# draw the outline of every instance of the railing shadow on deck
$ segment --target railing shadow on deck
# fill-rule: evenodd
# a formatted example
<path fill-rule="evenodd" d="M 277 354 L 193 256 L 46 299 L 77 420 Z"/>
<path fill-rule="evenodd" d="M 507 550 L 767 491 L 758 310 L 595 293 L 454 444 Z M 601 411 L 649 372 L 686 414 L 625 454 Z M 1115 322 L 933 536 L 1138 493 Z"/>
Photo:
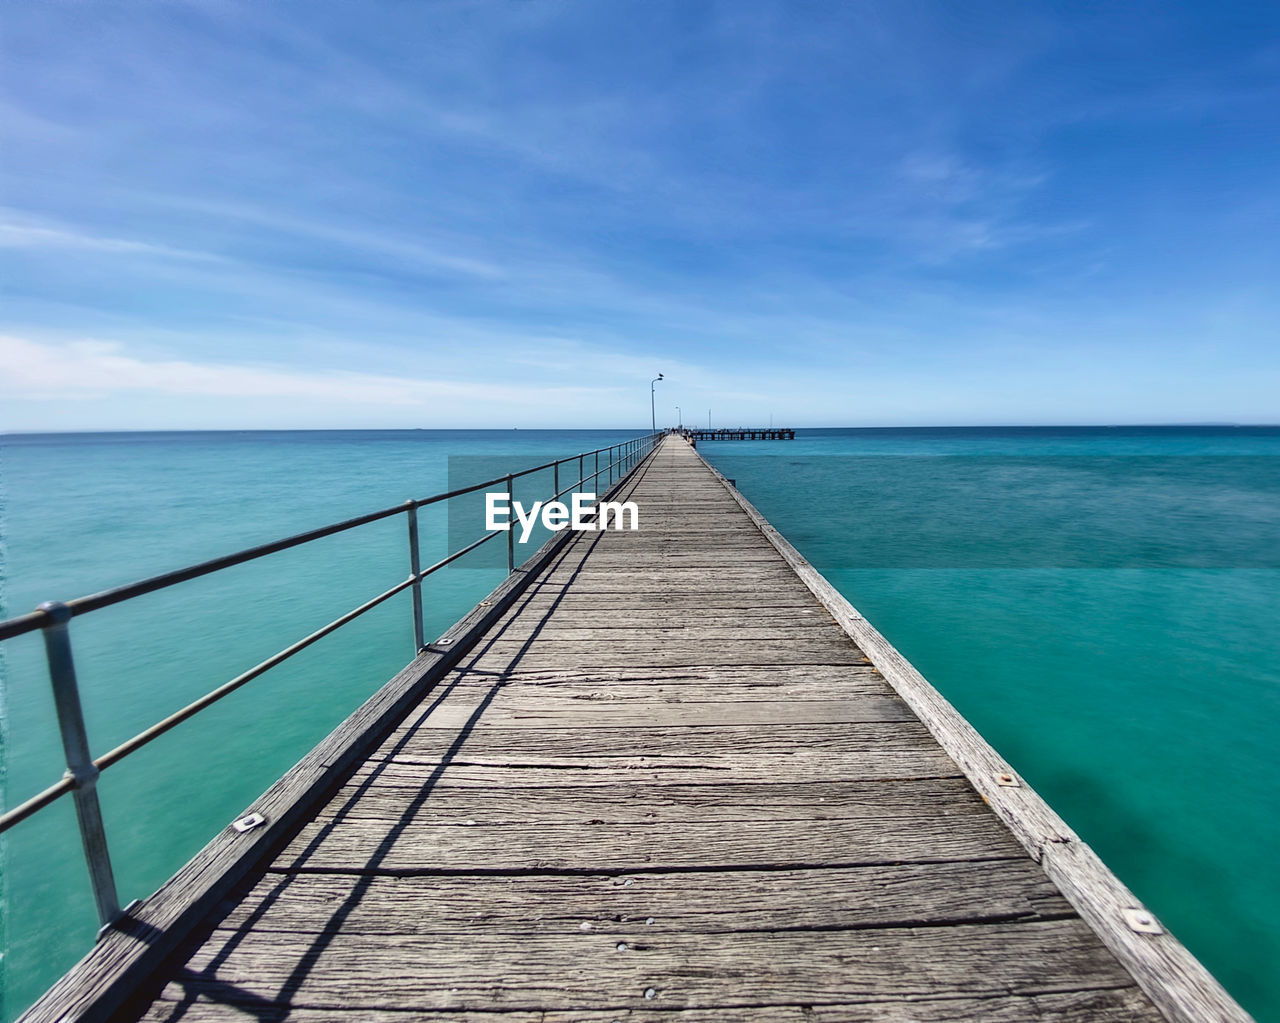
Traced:
<path fill-rule="evenodd" d="M 505 669 L 496 675 L 474 667 L 515 624 L 526 625 L 527 598 L 498 627 L 485 634 L 465 656 L 467 665 L 453 668 L 449 682 L 422 704 L 419 718 L 402 735 L 293 860 L 293 869 L 301 869 L 396 759 L 426 725 L 432 713 L 463 685 L 473 684 L 477 676 L 492 677 L 494 681 L 421 784 L 421 789 L 391 825 L 368 860 L 364 863 L 351 891 L 342 901 L 288 976 L 274 999 L 268 1000 L 215 978 L 218 971 L 253 928 L 297 880 L 293 872 L 282 877 L 199 973 L 180 969 L 172 981 L 187 988 L 183 999 L 173 1004 L 166 1018 L 179 1021 L 198 998 L 234 1004 L 237 1010 L 266 1022 L 282 1019 L 318 959 L 342 929 L 344 922 L 363 900 L 385 858 L 429 798 L 445 770 L 452 765 L 488 707 L 545 628 L 549 618 L 558 610 L 572 582 L 582 573 L 587 558 L 604 537 L 600 534 L 565 545 L 539 574 L 544 577 L 562 565 L 571 554 L 579 561 L 546 608 L 541 612 Z M 648 470 L 648 463 L 640 463 L 633 478 L 626 480 L 629 497 Z M 532 580 L 522 599 L 536 592 L 537 580 Z M 202 929 L 202 937 L 211 934 L 220 920 Z M 247 893 L 256 881 L 241 885 Z M 226 992 L 226 999 L 218 999 L 217 992 Z"/>

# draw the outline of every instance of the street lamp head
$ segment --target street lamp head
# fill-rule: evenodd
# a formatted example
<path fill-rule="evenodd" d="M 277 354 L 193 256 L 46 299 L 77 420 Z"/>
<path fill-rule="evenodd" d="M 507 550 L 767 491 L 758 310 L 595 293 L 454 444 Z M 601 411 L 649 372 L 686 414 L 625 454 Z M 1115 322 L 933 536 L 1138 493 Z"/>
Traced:
<path fill-rule="evenodd" d="M 658 376 L 651 381 L 651 428 L 656 434 L 656 413 L 654 401 L 654 395 L 657 382 L 664 379 L 663 373 L 659 373 Z"/>

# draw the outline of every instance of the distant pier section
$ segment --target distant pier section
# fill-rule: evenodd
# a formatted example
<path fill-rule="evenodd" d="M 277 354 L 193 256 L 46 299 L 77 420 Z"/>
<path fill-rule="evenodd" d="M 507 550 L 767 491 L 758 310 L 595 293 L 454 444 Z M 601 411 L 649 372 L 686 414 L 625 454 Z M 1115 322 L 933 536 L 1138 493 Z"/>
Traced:
<path fill-rule="evenodd" d="M 770 427 L 764 428 L 718 428 L 714 429 L 690 428 L 679 427 L 673 432 L 692 442 L 703 441 L 784 440 L 795 440 L 795 429 Z"/>

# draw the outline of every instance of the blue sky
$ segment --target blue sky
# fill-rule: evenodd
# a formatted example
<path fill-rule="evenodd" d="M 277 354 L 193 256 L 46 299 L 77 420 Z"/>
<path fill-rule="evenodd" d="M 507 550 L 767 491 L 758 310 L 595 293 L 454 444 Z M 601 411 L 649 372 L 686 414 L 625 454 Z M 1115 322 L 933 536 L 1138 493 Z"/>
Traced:
<path fill-rule="evenodd" d="M 650 378 L 660 372 L 659 419 L 740 423 L 835 425 L 1280 421 L 1280 9 L 1268 4 L 1117 4 L 525 0 L 266 3 L 47 0 L 6 6 L 0 66 L 0 275 L 0 429 L 647 426 Z"/>

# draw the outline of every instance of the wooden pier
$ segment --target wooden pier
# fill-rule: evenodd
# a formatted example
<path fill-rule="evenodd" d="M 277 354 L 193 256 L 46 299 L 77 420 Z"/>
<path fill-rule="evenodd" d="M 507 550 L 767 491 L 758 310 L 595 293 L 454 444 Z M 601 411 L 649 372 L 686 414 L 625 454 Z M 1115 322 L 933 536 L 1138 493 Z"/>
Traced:
<path fill-rule="evenodd" d="M 960 1021 L 1248 1020 L 1232 1000 L 942 698 L 680 436 L 671 436 L 620 485 L 642 515 L 638 532 L 562 534 L 538 568 L 515 580 L 424 654 L 258 804 L 268 823 L 261 840 L 229 831 L 117 928 L 27 1016 L 31 1019 L 261 1020 L 492 1023 Z M 168 937 L 166 959 L 138 966 Z"/>
<path fill-rule="evenodd" d="M 680 428 L 675 432 L 691 441 L 735 441 L 758 440 L 793 440 L 795 436 L 795 429 L 767 427 L 769 428 L 742 428 L 720 429 Z"/>

